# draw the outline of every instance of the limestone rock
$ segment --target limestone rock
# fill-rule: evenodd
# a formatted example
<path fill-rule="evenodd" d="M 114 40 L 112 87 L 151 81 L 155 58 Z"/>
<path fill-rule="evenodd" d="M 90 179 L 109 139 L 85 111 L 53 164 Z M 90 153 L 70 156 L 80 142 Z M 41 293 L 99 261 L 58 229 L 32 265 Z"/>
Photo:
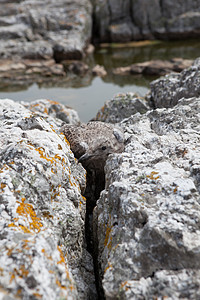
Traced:
<path fill-rule="evenodd" d="M 47 59 L 54 58 L 57 62 L 66 59 L 78 59 L 82 58 L 84 54 L 84 50 L 88 44 L 91 38 L 91 29 L 92 21 L 91 16 L 92 8 L 89 0 L 82 0 L 81 2 L 77 0 L 72 1 L 66 0 L 56 1 L 52 0 L 36 1 L 32 0 L 18 1 L 8 1 L 1 1 L 0 24 L 0 57 L 4 58 L 8 57 L 11 58 L 16 57 L 34 59 Z"/>
<path fill-rule="evenodd" d="M 78 75 L 82 76 L 86 74 L 84 73 L 87 73 L 89 69 L 89 66 L 81 61 L 69 60 L 67 61 L 63 61 L 62 63 L 64 66 L 66 72 L 71 72 Z"/>
<path fill-rule="evenodd" d="M 63 123 L 67 123 L 72 125 L 78 125 L 80 124 L 80 120 L 78 114 L 75 110 L 60 103 L 55 101 L 44 99 L 40 99 L 38 100 L 32 101 L 31 103 L 23 102 L 21 102 L 24 106 L 33 112 L 37 112 L 38 116 L 40 114 L 43 118 L 47 118 L 49 123 L 51 119 L 53 123 L 57 122 L 57 126 L 61 126 Z"/>
<path fill-rule="evenodd" d="M 90 296 L 93 289 L 93 297 L 95 293 L 93 269 L 90 255 L 84 250 L 84 226 L 86 203 L 80 192 L 85 190 L 85 171 L 79 163 L 75 160 L 68 143 L 63 135 L 58 133 L 58 119 L 53 123 L 53 117 L 35 111 L 32 106 L 32 111 L 26 108 L 21 104 L 8 99 L 0 101 L 0 130 L 1 134 L 0 145 L 0 250 L 0 299 L 7 299 L 56 299 L 60 298 L 75 299 L 85 299 Z"/>
<path fill-rule="evenodd" d="M 107 73 L 104 67 L 100 65 L 95 65 L 97 66 L 94 66 L 92 70 L 92 74 L 95 76 L 103 77 L 107 75 Z"/>
<path fill-rule="evenodd" d="M 151 91 L 150 92 L 150 99 L 154 106 L 159 108 L 164 107 L 169 108 L 167 107 L 172 107 L 177 104 L 180 99 L 184 97 L 184 98 L 197 97 L 200 95 L 200 80 L 199 76 L 200 68 L 200 60 L 199 58 L 194 61 L 192 66 L 187 69 L 183 70 L 180 74 L 174 73 L 169 74 L 154 81 L 150 84 Z"/>
<path fill-rule="evenodd" d="M 188 1 L 186 0 L 175 2 L 171 0 L 163 0 L 159 1 L 153 0 L 142 0 L 132 1 L 126 0 L 122 1 L 108 0 L 93 0 L 94 8 L 94 27 L 95 39 L 101 42 L 127 42 L 132 40 L 147 39 L 153 39 L 157 38 L 162 39 L 177 39 L 191 37 L 200 37 L 200 13 L 199 11 L 200 1 Z"/>
<path fill-rule="evenodd" d="M 156 60 L 148 61 L 140 63 L 133 64 L 129 66 L 125 67 L 121 67 L 114 69 L 113 70 L 113 74 L 118 75 L 138 74 L 151 75 L 160 75 L 158 76 L 164 75 L 173 71 L 176 72 L 181 72 L 182 70 L 191 66 L 193 62 L 194 61 L 186 59 L 178 58 L 174 58 L 169 61 L 163 60 Z"/>
<path fill-rule="evenodd" d="M 118 123 L 134 114 L 138 112 L 142 114 L 144 114 L 149 108 L 148 103 L 143 99 L 145 98 L 140 97 L 136 94 L 131 93 L 127 93 L 125 94 L 120 94 L 116 95 L 113 99 L 106 101 L 104 105 L 98 112 L 95 118 L 93 119 L 96 120 L 111 123 Z"/>
<path fill-rule="evenodd" d="M 199 203 L 200 189 L 200 97 L 196 98 L 182 98 L 174 108 L 168 109 L 159 109 L 148 112 L 144 115 L 136 114 L 121 122 L 124 127 L 127 144 L 124 153 L 110 155 L 105 166 L 106 181 L 105 190 L 101 194 L 95 209 L 94 234 L 98 248 L 99 273 L 102 278 L 102 286 L 106 299 L 148 299 L 168 297 L 170 299 L 200 299 L 200 207 Z"/>

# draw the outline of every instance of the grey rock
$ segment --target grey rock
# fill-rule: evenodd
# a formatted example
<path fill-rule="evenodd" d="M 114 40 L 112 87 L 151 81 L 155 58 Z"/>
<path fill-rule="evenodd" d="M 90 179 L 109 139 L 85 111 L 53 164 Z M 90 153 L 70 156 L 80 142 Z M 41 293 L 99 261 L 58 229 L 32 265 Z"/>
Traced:
<path fill-rule="evenodd" d="M 146 112 L 149 108 L 148 104 L 145 100 L 145 99 L 141 97 L 136 94 L 131 93 L 128 93 L 124 94 L 120 94 L 116 95 L 113 99 L 106 101 L 104 105 L 98 112 L 94 120 L 111 123 L 118 123 L 134 114 L 138 112 L 142 114 L 146 113 Z"/>
<path fill-rule="evenodd" d="M 6 1 L 1 2 L 0 25 L 0 57 L 4 58 L 9 57 L 14 57 L 34 59 L 47 59 L 54 58 L 58 61 L 65 59 L 79 59 L 83 57 L 85 49 L 91 38 L 92 17 L 91 19 L 92 8 L 89 0 L 77 1 L 79 0 L 72 1 L 66 0 L 58 1 L 48 0 L 42 1 L 27 0 L 23 1 L 13 1 L 9 3 Z"/>
<path fill-rule="evenodd" d="M 89 66 L 81 61 L 73 60 L 66 60 L 68 61 L 63 61 L 62 63 L 64 67 L 66 72 L 70 72 L 78 75 L 83 76 L 88 72 L 89 68 Z"/>
<path fill-rule="evenodd" d="M 200 256 L 200 234 L 199 230 L 200 218 L 200 208 L 199 204 L 200 192 L 200 97 L 187 99 L 182 98 L 174 108 L 168 109 L 157 109 L 142 115 L 138 113 L 120 123 L 124 128 L 127 143 L 124 153 L 109 156 L 105 168 L 106 183 L 94 210 L 94 235 L 98 249 L 99 275 L 102 280 L 102 286 L 106 299 L 150 299 L 167 297 L 171 299 L 200 299 L 200 266 L 199 262 Z"/>
<path fill-rule="evenodd" d="M 138 74 L 153 75 L 157 75 L 161 76 L 174 71 L 175 72 L 180 72 L 186 68 L 190 67 L 192 65 L 193 61 L 193 60 L 184 59 L 180 58 L 174 58 L 169 61 L 163 60 L 155 60 L 147 61 L 140 63 L 133 64 L 129 66 L 125 67 L 121 67 L 114 69 L 113 70 L 113 74 L 118 75 Z"/>
<path fill-rule="evenodd" d="M 200 1 L 189 1 L 187 0 L 174 2 L 170 0 L 163 0 L 159 1 L 153 0 L 142 0 L 132 1 L 126 0 L 122 1 L 108 0 L 109 1 L 101 0 L 93 0 L 94 10 L 94 30 L 95 34 L 94 38 L 102 42 L 124 42 L 141 39 L 152 39 L 156 38 L 165 39 L 177 39 L 189 37 L 199 37 L 200 33 L 200 27 L 199 25 L 200 15 L 199 11 Z"/>
<path fill-rule="evenodd" d="M 165 76 L 158 79 L 154 81 L 150 84 L 151 91 L 150 92 L 150 99 L 156 108 L 166 107 L 167 108 L 172 107 L 177 104 L 180 99 L 184 97 L 185 98 L 198 97 L 200 94 L 200 80 L 199 76 L 200 64 L 200 59 L 196 59 L 191 67 L 182 71 L 180 74 L 174 73 Z"/>
<path fill-rule="evenodd" d="M 60 298 L 75 299 L 87 299 L 91 294 L 95 296 L 95 290 L 92 259 L 84 246 L 84 227 L 86 202 L 81 194 L 85 189 L 85 170 L 77 163 L 66 139 L 58 130 L 62 123 L 59 119 L 49 116 L 44 112 L 40 112 L 41 108 L 45 106 L 45 101 L 39 101 L 33 104 L 31 110 L 18 103 L 11 100 L 6 99 L 0 101 L 0 131 L 1 135 L 0 144 L 0 286 L 0 299 L 14 299 L 18 298 L 25 299 L 56 299 Z M 46 112 L 51 107 L 52 103 L 46 102 Z M 34 107 L 40 107 L 38 112 Z"/>
<path fill-rule="evenodd" d="M 94 66 L 92 70 L 92 74 L 95 76 L 103 77 L 107 75 L 107 72 L 104 67 L 105 66 L 97 65 L 95 66 Z"/>
<path fill-rule="evenodd" d="M 41 99 L 33 101 L 31 103 L 23 102 L 21 102 L 26 108 L 33 112 L 37 112 L 37 115 L 41 115 L 43 118 L 48 119 L 49 123 L 51 119 L 55 124 L 57 121 L 57 126 L 61 126 L 61 124 L 66 123 L 73 125 L 78 125 L 80 124 L 80 120 L 78 114 L 75 110 L 60 103 L 55 101 L 44 99 Z"/>

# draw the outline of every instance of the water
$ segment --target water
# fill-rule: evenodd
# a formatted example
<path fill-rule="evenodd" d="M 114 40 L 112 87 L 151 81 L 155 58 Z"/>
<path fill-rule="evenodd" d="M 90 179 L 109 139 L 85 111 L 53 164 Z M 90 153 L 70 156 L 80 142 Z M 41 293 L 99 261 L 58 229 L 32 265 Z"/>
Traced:
<path fill-rule="evenodd" d="M 81 80 L 76 81 L 75 87 L 69 87 L 64 84 L 59 84 L 59 78 L 57 84 L 53 86 L 50 84 L 45 86 L 34 84 L 31 86 L 24 88 L 18 88 L 13 91 L 13 86 L 12 86 L 0 91 L 0 99 L 9 98 L 18 101 L 25 101 L 29 102 L 38 99 L 50 99 L 72 107 L 77 110 L 81 121 L 86 122 L 95 116 L 98 110 L 103 106 L 104 102 L 112 98 L 116 94 L 130 92 L 138 93 L 139 95 L 144 96 L 148 91 L 150 81 L 154 79 L 141 76 L 114 76 L 111 71 L 114 68 L 129 65 L 133 63 L 145 61 L 153 59 L 170 59 L 176 57 L 180 57 L 188 59 L 194 59 L 199 56 L 200 41 L 196 40 L 194 41 L 171 42 L 160 42 L 144 47 L 117 47 L 119 48 L 111 47 L 100 48 L 96 50 L 95 54 L 87 58 L 86 61 L 91 67 L 97 63 L 103 65 L 109 73 L 104 79 L 99 78 L 95 78 L 83 84 Z"/>
<path fill-rule="evenodd" d="M 144 95 L 148 90 L 146 87 L 133 85 L 125 85 L 123 88 L 113 83 L 106 83 L 100 78 L 95 78 L 92 82 L 90 86 L 86 87 L 76 88 L 54 88 L 39 88 L 39 85 L 34 84 L 25 91 L 11 92 L 0 92 L 0 99 L 7 98 L 12 99 L 16 101 L 23 101 L 30 102 L 36 99 L 50 99 L 64 104 L 74 108 L 78 113 L 81 121 L 86 122 L 94 117 L 99 109 L 103 106 L 104 102 L 112 98 L 114 94 L 130 92 L 136 92 L 140 94 L 140 95 Z"/>

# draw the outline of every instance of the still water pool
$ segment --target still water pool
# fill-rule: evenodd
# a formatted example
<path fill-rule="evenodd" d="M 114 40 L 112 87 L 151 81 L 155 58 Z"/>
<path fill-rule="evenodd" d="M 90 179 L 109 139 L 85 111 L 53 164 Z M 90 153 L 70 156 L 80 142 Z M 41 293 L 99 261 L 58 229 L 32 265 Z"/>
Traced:
<path fill-rule="evenodd" d="M 60 102 L 73 108 L 78 111 L 81 121 L 85 122 L 94 117 L 99 109 L 103 106 L 104 102 L 110 99 L 116 94 L 121 93 L 132 92 L 137 93 L 142 96 L 146 94 L 148 90 L 150 82 L 156 78 L 146 78 L 142 76 L 124 76 L 122 77 L 114 76 L 111 71 L 113 68 L 125 66 L 135 63 L 156 59 L 165 59 L 169 60 L 175 57 L 180 57 L 186 59 L 194 59 L 200 56 L 200 40 L 190 40 L 188 41 L 158 42 L 146 45 L 137 44 L 140 46 L 114 45 L 102 48 L 102 47 L 97 48 L 94 54 L 86 58 L 85 62 L 91 67 L 96 64 L 100 64 L 104 66 L 109 75 L 102 79 L 100 78 L 95 78 L 83 84 L 81 80 L 71 85 L 59 84 L 59 78 L 57 84 L 53 86 L 51 83 L 47 85 L 40 85 L 34 84 L 27 88 L 19 88 L 13 91 L 12 85 L 4 89 L 0 90 L 0 99 L 9 98 L 18 101 L 25 101 L 29 102 L 38 99 L 49 99 Z"/>
<path fill-rule="evenodd" d="M 141 95 L 143 95 L 148 91 L 147 87 L 134 85 L 134 84 L 121 87 L 116 84 L 110 83 L 106 83 L 100 78 L 95 78 L 92 82 L 90 86 L 85 87 L 73 88 L 56 87 L 48 88 L 39 88 L 39 85 L 34 84 L 25 91 L 9 92 L 0 92 L 0 99 L 7 98 L 12 99 L 16 101 L 23 101 L 30 102 L 36 99 L 50 99 L 61 103 L 69 106 L 75 109 L 78 113 L 81 121 L 86 122 L 94 117 L 99 109 L 102 107 L 105 101 L 110 99 L 116 94 L 121 93 L 132 92 L 136 92 Z"/>

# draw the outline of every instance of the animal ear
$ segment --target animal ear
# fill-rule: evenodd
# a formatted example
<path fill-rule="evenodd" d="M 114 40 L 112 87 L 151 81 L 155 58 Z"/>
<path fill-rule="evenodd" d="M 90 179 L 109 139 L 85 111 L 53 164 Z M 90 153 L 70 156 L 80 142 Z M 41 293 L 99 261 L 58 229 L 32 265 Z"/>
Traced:
<path fill-rule="evenodd" d="M 113 129 L 113 134 L 116 138 L 119 143 L 124 143 L 124 135 L 122 131 L 116 128 Z"/>

